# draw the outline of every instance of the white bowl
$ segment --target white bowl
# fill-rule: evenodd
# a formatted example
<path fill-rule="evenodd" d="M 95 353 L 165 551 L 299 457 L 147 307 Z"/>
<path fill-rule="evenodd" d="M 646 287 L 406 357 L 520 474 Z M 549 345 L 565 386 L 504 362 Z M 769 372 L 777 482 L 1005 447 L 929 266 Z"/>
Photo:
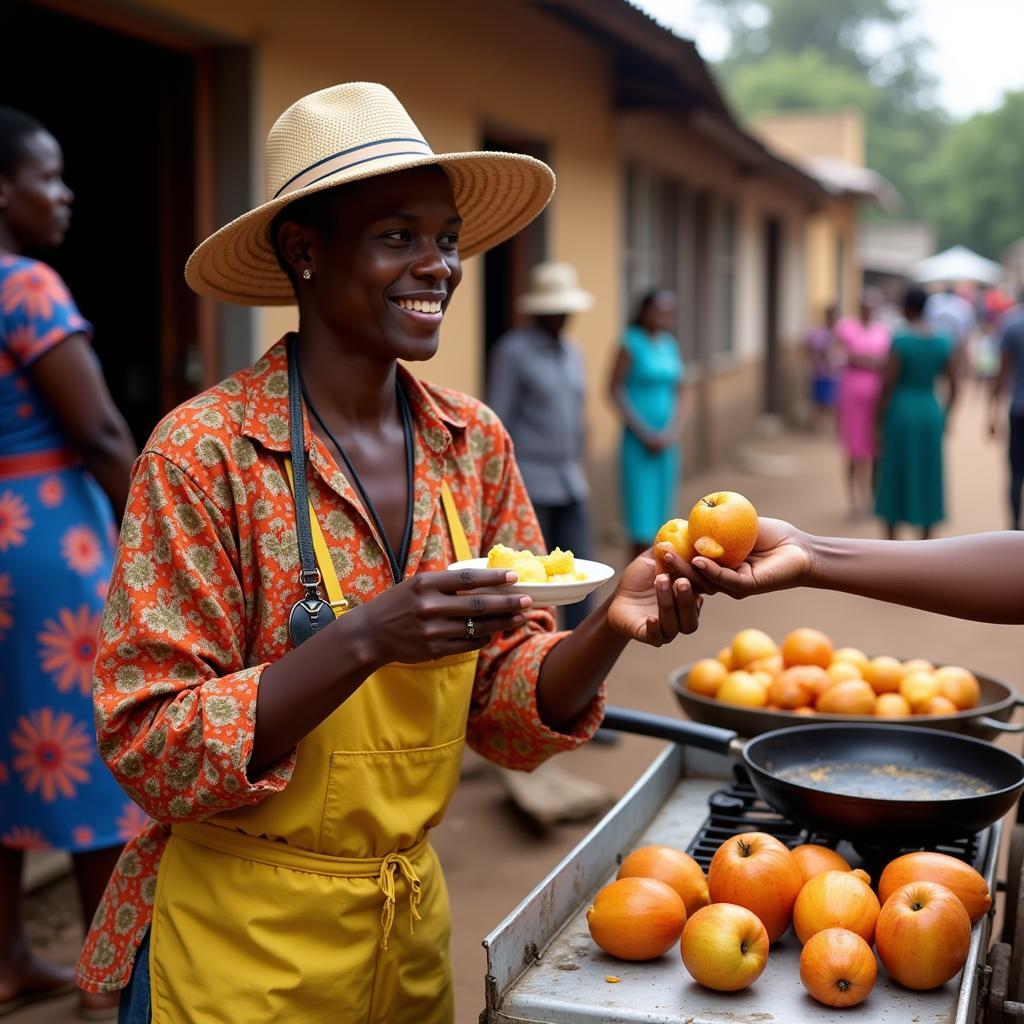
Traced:
<path fill-rule="evenodd" d="M 530 596 L 538 606 L 559 606 L 578 603 L 601 585 L 614 577 L 615 571 L 612 567 L 599 562 L 577 558 L 575 562 L 576 571 L 585 574 L 585 579 L 569 582 L 547 583 L 518 583 L 492 588 L 474 588 L 473 593 L 486 594 L 501 594 L 509 591 Z M 487 569 L 487 558 L 476 558 L 452 563 L 447 567 L 449 571 L 468 569 Z"/>

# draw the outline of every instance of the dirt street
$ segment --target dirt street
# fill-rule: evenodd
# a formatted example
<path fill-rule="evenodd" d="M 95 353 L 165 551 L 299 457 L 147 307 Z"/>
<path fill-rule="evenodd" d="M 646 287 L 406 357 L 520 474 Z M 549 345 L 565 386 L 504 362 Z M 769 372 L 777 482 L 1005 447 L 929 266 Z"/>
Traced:
<path fill-rule="evenodd" d="M 700 633 L 659 651 L 635 646 L 626 653 L 608 681 L 609 697 L 616 703 L 669 714 L 676 713 L 666 680 L 669 671 L 683 662 L 715 653 L 739 627 L 756 626 L 778 637 L 798 624 L 822 628 L 842 645 L 964 664 L 1015 683 L 1019 668 L 1020 635 L 1011 628 L 955 621 L 824 592 L 791 592 L 740 603 L 721 598 L 706 603 Z M 586 832 L 590 825 L 563 826 L 541 835 L 510 806 L 497 773 L 478 759 L 468 759 L 465 778 L 434 841 L 445 866 L 453 909 L 452 952 L 459 1024 L 474 1024 L 483 1005 L 484 954 L 480 942 Z M 847 521 L 840 456 L 830 437 L 790 434 L 777 439 L 752 441 L 736 462 L 685 481 L 680 500 L 681 515 L 701 494 L 718 489 L 736 489 L 751 498 L 762 514 L 787 518 L 817 533 L 878 536 L 877 523 Z M 951 428 L 947 461 L 948 520 L 941 532 L 946 535 L 1004 528 L 1004 449 L 983 434 L 983 404 L 973 391 L 958 410 Z M 661 742 L 625 736 L 616 745 L 593 745 L 561 760 L 561 766 L 623 794 L 656 754 Z M 32 898 L 33 934 L 48 955 L 67 961 L 74 957 L 79 936 L 63 906 L 73 897 L 66 879 Z M 71 1000 L 31 1009 L 11 1019 L 19 1023 L 63 1024 L 74 1020 Z M 605 550 L 598 556 L 621 565 L 621 554 Z"/>

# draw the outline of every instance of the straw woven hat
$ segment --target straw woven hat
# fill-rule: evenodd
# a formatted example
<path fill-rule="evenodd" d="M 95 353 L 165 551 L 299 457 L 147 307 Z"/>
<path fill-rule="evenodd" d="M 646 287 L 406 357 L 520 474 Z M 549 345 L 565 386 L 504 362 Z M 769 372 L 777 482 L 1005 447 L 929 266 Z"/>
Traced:
<path fill-rule="evenodd" d="M 246 305 L 285 305 L 295 303 L 292 285 L 275 258 L 268 227 L 279 210 L 300 197 L 355 181 L 410 168 L 434 164 L 444 169 L 451 181 L 456 205 L 463 220 L 459 249 L 463 258 L 480 253 L 514 235 L 542 211 L 554 191 L 554 174 L 547 165 L 529 156 L 496 152 L 434 153 L 398 99 L 383 84 L 346 82 L 301 98 L 279 117 L 269 132 L 266 147 L 267 201 L 218 230 L 197 247 L 185 266 L 185 279 L 192 289 L 202 295 Z"/>
<path fill-rule="evenodd" d="M 593 306 L 593 296 L 579 287 L 575 268 L 571 264 L 558 262 L 539 263 L 530 272 L 529 290 L 516 299 L 517 311 L 537 315 L 550 315 L 569 314 L 587 311 Z"/>

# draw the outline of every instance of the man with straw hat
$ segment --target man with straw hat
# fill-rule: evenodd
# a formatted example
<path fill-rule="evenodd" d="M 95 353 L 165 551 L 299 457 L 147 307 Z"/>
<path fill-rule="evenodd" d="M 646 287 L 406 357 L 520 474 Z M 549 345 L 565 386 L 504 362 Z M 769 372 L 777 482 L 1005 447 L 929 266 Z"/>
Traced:
<path fill-rule="evenodd" d="M 591 309 L 594 297 L 578 286 L 575 268 L 566 263 L 544 262 L 532 268 L 529 290 L 516 300 L 517 311 L 531 315 L 531 322 L 506 333 L 495 344 L 488 377 L 488 402 L 508 430 L 515 447 L 516 459 L 548 548 L 558 547 L 589 559 L 588 499 L 589 489 L 584 466 L 585 432 L 584 412 L 586 376 L 581 351 L 566 332 L 571 315 Z M 589 600 L 565 607 L 565 627 L 574 629 L 589 613 Z"/>
<path fill-rule="evenodd" d="M 268 200 L 203 241 L 186 265 L 186 280 L 200 294 L 249 305 L 298 303 L 299 325 L 255 364 L 175 410 L 158 425 L 136 465 L 99 642 L 94 693 L 100 752 L 123 787 L 154 819 L 126 846 L 78 962 L 81 984 L 91 991 L 124 989 L 122 1023 L 451 1022 L 448 894 L 428 835 L 450 801 L 466 739 L 491 760 L 526 770 L 585 741 L 601 722 L 603 679 L 630 637 L 656 645 L 697 628 L 698 603 L 687 579 L 658 573 L 650 557 L 630 564 L 609 599 L 574 633 L 555 633 L 551 616 L 506 586 L 515 576 L 503 570 L 444 570 L 500 541 L 522 548 L 539 542 L 539 531 L 502 426 L 484 406 L 464 395 L 419 381 L 398 362 L 430 359 L 465 257 L 502 241 L 540 212 L 554 188 L 551 171 L 531 158 L 499 153 L 434 153 L 397 99 L 381 85 L 349 82 L 306 96 L 280 115 L 266 143 Z"/>

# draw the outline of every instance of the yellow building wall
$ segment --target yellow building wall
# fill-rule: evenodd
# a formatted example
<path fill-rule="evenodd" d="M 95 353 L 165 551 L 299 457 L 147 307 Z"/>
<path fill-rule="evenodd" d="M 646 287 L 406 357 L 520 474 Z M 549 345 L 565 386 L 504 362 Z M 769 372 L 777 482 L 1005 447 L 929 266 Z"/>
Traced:
<path fill-rule="evenodd" d="M 812 218 L 808 226 L 807 239 L 809 261 L 808 266 L 808 316 L 813 323 L 820 322 L 827 307 L 837 305 L 840 315 L 853 315 L 857 310 L 860 298 L 862 274 L 857 249 L 857 200 L 847 197 L 831 200 L 825 210 Z M 842 272 L 839 267 L 839 242 L 842 238 L 844 258 Z"/>
<path fill-rule="evenodd" d="M 558 22 L 511 0 L 490 0 L 486 5 L 394 2 L 308 0 L 290 4 L 261 0 L 139 0 L 137 6 L 253 48 L 256 173 L 261 183 L 263 142 L 274 120 L 290 104 L 307 93 L 344 81 L 381 81 L 396 93 L 436 152 L 479 149 L 487 126 L 519 133 L 546 143 L 559 184 L 548 213 L 549 258 L 573 262 L 583 285 L 597 297 L 593 310 L 574 319 L 572 328 L 596 385 L 611 359 L 611 346 L 618 329 L 621 217 L 620 174 L 609 89 L 612 78 L 604 53 Z M 483 390 L 483 260 L 469 260 L 460 289 L 447 314 L 439 353 L 423 371 L 433 380 L 480 396 Z M 609 445 L 614 428 L 599 386 L 594 386 L 587 412 L 595 448 Z M 294 308 L 264 310 L 259 319 L 259 345 L 265 347 L 295 325 Z"/>
<path fill-rule="evenodd" d="M 755 129 L 772 148 L 786 158 L 797 161 L 806 156 L 835 157 L 857 166 L 865 166 L 865 136 L 863 112 L 855 108 L 843 108 L 837 110 L 798 112 L 790 112 L 758 116 Z"/>

